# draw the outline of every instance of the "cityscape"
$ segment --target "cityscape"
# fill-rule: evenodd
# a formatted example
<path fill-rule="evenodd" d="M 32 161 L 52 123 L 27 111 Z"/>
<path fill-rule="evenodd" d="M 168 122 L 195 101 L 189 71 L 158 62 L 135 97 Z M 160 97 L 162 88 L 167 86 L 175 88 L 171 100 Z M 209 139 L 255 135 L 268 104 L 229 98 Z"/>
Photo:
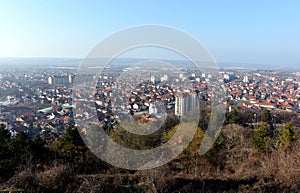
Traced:
<path fill-rule="evenodd" d="M 171 69 L 160 67 L 159 71 L 153 70 L 152 64 L 152 72 L 136 66 L 130 69 L 127 64 L 117 70 L 110 69 L 99 75 L 92 73 L 83 74 L 75 69 L 66 69 L 59 67 L 33 70 L 29 69 L 20 71 L 16 70 L 1 70 L 0 83 L 1 96 L 0 107 L 0 124 L 2 129 L 6 130 L 12 139 L 24 134 L 30 139 L 42 138 L 49 147 L 65 138 L 66 132 L 71 128 L 77 128 L 81 135 L 94 135 L 94 126 L 101 126 L 110 136 L 120 132 L 120 125 L 126 128 L 126 122 L 130 121 L 132 116 L 138 123 L 148 123 L 146 127 L 140 125 L 138 129 L 142 132 L 150 134 L 149 127 L 158 127 L 163 132 L 167 132 L 176 125 L 181 118 L 193 111 L 200 111 L 199 126 L 204 130 L 208 129 L 209 114 L 214 94 L 212 88 L 222 87 L 225 91 L 223 104 L 226 108 L 224 125 L 240 124 L 251 131 L 257 129 L 258 125 L 270 124 L 272 133 L 279 132 L 276 128 L 281 128 L 292 122 L 294 129 L 299 130 L 300 126 L 299 116 L 300 110 L 300 72 L 288 72 L 268 70 L 231 68 L 220 69 L 217 73 L 201 71 L 195 68 L 187 68 L 170 74 Z M 175 140 L 177 145 L 182 143 L 182 135 Z M 176 163 L 176 167 L 182 167 L 180 163 Z M 162 124 L 166 120 L 169 125 Z M 263 145 L 262 149 L 269 148 Z"/>
<path fill-rule="evenodd" d="M 74 118 L 83 118 L 87 119 L 97 111 L 97 117 L 102 125 L 107 124 L 113 126 L 121 121 L 119 115 L 135 114 L 153 120 L 162 116 L 168 112 L 180 117 L 192 109 L 199 107 L 201 101 L 207 104 L 212 100 L 213 93 L 208 88 L 211 83 L 212 74 L 204 72 L 197 74 L 191 69 L 183 73 L 174 74 L 173 78 L 170 74 L 150 75 L 142 80 L 133 90 L 121 90 L 125 92 L 120 94 L 113 90 L 120 90 L 118 87 L 127 88 L 122 84 L 117 85 L 117 74 L 110 73 L 99 77 L 94 77 L 97 83 L 94 97 L 88 93 L 72 93 L 76 71 L 67 72 L 55 71 L 34 71 L 30 70 L 21 72 L 13 71 L 1 71 L 0 83 L 1 95 L 0 123 L 11 132 L 12 137 L 19 132 L 28 132 L 32 136 L 44 133 L 56 139 L 62 134 L 66 127 L 75 125 Z M 265 109 L 280 113 L 300 113 L 300 72 L 280 72 L 265 70 L 248 71 L 236 69 L 238 70 L 220 70 L 219 74 L 223 79 L 226 92 L 227 111 L 239 110 L 260 111 Z M 79 101 L 86 101 L 90 108 L 83 108 Z M 185 82 L 189 83 L 190 88 L 186 87 Z M 131 76 L 133 81 L 137 79 Z M 169 79 L 173 79 L 173 85 Z M 179 83 L 184 86 L 179 87 Z M 120 97 L 112 97 L 115 95 Z"/>
<path fill-rule="evenodd" d="M 211 193 L 300 192 L 300 51 L 299 1 L 289 0 L 284 2 L 267 0 L 243 2 L 235 0 L 221 1 L 124 1 L 39 1 L 35 0 L 21 1 L 0 1 L 0 193 L 121 193 Z"/>

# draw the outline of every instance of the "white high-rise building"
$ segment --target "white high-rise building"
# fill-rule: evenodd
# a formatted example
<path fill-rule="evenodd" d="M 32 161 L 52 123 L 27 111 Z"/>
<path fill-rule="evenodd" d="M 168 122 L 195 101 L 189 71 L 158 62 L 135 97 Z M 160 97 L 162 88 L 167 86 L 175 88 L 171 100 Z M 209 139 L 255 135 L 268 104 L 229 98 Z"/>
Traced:
<path fill-rule="evenodd" d="M 224 78 L 225 80 L 229 80 L 230 79 L 230 75 L 228 74 L 224 74 Z"/>
<path fill-rule="evenodd" d="M 243 79 L 244 84 L 245 83 L 249 83 L 249 78 L 246 74 Z"/>
<path fill-rule="evenodd" d="M 167 82 L 168 80 L 168 74 L 167 76 L 166 74 L 161 77 L 161 82 Z"/>
<path fill-rule="evenodd" d="M 53 85 L 54 80 L 53 76 L 49 76 L 48 79 L 48 84 Z"/>
<path fill-rule="evenodd" d="M 149 108 L 149 114 L 153 114 L 157 113 L 157 109 L 154 103 L 150 103 Z"/>
<path fill-rule="evenodd" d="M 175 100 L 175 115 L 180 116 L 182 116 L 193 109 L 197 109 L 199 106 L 199 102 L 197 94 L 194 92 L 190 92 L 192 93 L 187 93 L 177 94 Z"/>
<path fill-rule="evenodd" d="M 166 113 L 165 107 L 163 103 L 157 102 L 152 102 L 151 104 L 150 102 L 149 109 L 149 114 L 162 114 Z"/>
<path fill-rule="evenodd" d="M 157 84 L 159 81 L 158 77 L 153 75 L 151 75 L 150 80 L 153 84 Z"/>

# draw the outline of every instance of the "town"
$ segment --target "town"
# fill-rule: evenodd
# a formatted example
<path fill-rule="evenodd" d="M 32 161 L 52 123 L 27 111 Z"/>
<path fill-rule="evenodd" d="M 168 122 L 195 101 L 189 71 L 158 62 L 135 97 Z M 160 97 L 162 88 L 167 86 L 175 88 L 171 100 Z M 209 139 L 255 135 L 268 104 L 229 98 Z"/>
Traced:
<path fill-rule="evenodd" d="M 112 128 L 119 123 L 125 120 L 128 115 L 137 116 L 147 121 L 154 121 L 163 117 L 169 113 L 179 117 L 191 110 L 199 108 L 200 100 L 209 105 L 214 94 L 210 88 L 222 82 L 226 92 L 225 96 L 228 113 L 234 109 L 243 110 L 260 110 L 265 109 L 277 112 L 289 112 L 300 113 L 300 72 L 290 72 L 292 73 L 261 70 L 220 70 L 218 75 L 222 80 L 215 81 L 211 73 L 199 72 L 189 69 L 179 73 L 148 73 L 142 72 L 133 76 L 126 74 L 121 76 L 118 72 L 102 74 L 98 76 L 82 75 L 74 70 L 69 72 L 34 70 L 29 69 L 25 71 L 0 71 L 0 124 L 10 131 L 12 136 L 22 131 L 27 133 L 32 137 L 38 134 L 54 140 L 59 138 L 68 126 L 74 127 L 77 121 L 81 126 L 84 121 L 97 117 L 100 125 Z M 88 76 L 95 84 L 92 90 L 87 89 L 84 81 L 79 84 L 75 85 L 74 80 L 84 80 Z"/>

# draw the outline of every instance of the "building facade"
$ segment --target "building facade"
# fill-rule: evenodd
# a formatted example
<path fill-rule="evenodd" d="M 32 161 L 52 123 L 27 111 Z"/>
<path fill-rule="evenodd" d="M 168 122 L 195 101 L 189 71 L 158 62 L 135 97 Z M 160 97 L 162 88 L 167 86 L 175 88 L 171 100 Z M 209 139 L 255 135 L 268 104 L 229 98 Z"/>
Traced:
<path fill-rule="evenodd" d="M 176 95 L 175 98 L 175 115 L 179 116 L 183 116 L 184 115 L 188 112 L 199 107 L 199 99 L 197 95 L 197 93 L 193 92 L 189 92 L 191 93 L 181 93 Z"/>

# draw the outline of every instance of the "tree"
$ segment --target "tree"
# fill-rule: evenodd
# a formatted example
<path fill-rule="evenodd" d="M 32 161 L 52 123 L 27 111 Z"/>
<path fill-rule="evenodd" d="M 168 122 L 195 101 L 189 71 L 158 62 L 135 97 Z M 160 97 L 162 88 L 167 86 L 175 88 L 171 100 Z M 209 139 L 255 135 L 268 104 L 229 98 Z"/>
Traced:
<path fill-rule="evenodd" d="M 18 133 L 17 133 L 16 137 L 11 139 L 10 148 L 11 151 L 14 155 L 14 159 L 15 163 L 23 164 L 21 163 L 26 162 L 29 160 L 29 156 L 32 154 L 32 142 L 28 135 L 24 132 L 20 132 Z"/>
<path fill-rule="evenodd" d="M 6 178 L 10 176 L 10 173 L 13 173 L 12 167 L 14 162 L 13 161 L 11 152 L 9 151 L 10 135 L 9 131 L 5 129 L 1 125 L 0 130 L 0 179 Z"/>
<path fill-rule="evenodd" d="M 268 130 L 266 125 L 261 125 L 254 133 L 253 141 L 253 145 L 258 149 L 261 151 L 266 151 L 268 149 L 271 138 L 269 135 L 270 135 L 270 132 Z"/>
<path fill-rule="evenodd" d="M 10 135 L 9 131 L 4 128 L 4 126 L 0 126 L 0 141 L 1 141 L 0 145 L 2 145 L 8 141 L 10 140 Z"/>
<path fill-rule="evenodd" d="M 289 123 L 285 125 L 279 135 L 279 137 L 277 141 L 277 147 L 285 150 L 290 146 L 292 142 L 296 141 L 298 138 L 298 134 L 294 126 L 290 123 Z"/>
<path fill-rule="evenodd" d="M 272 116 L 269 110 L 265 109 L 264 110 L 262 114 L 262 121 L 268 123 L 270 126 L 272 123 Z"/>
<path fill-rule="evenodd" d="M 87 148 L 83 141 L 77 128 L 68 127 L 66 130 L 66 131 L 62 136 L 60 140 L 61 146 L 61 150 L 64 155 L 65 156 L 72 160 L 73 160 L 76 158 L 82 157 L 87 150 Z"/>
<path fill-rule="evenodd" d="M 45 160 L 48 154 L 48 147 L 46 147 L 46 140 L 39 135 L 41 134 L 37 134 L 33 137 L 32 142 L 32 152 L 33 156 L 36 161 L 40 161 Z"/>
<path fill-rule="evenodd" d="M 225 119 L 224 123 L 227 124 L 234 124 L 232 123 L 239 124 L 240 122 L 240 116 L 239 112 L 235 109 L 233 111 L 229 112 L 228 111 L 225 115 Z"/>

